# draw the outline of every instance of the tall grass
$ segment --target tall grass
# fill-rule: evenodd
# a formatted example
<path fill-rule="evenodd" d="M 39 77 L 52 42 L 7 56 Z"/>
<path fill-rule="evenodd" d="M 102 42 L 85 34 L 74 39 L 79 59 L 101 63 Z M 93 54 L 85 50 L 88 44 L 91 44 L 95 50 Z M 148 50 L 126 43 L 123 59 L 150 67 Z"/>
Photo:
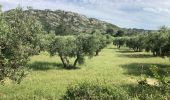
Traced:
<path fill-rule="evenodd" d="M 119 50 L 115 47 L 111 45 L 110 45 L 101 52 L 100 55 L 95 57 L 91 59 L 86 58 L 86 63 L 83 65 L 79 66 L 79 69 L 70 70 L 64 69 L 63 68 L 60 60 L 57 56 L 53 57 L 50 57 L 46 52 L 39 54 L 41 55 L 31 57 L 31 59 L 27 66 L 27 67 L 31 69 L 30 73 L 29 74 L 20 85 L 14 84 L 10 82 L 7 80 L 5 85 L 0 85 L 0 99 L 5 100 L 34 100 L 32 99 L 39 100 L 54 100 L 58 99 L 64 94 L 66 90 L 68 85 L 83 81 L 89 81 L 93 82 L 98 81 L 103 81 L 108 83 L 109 84 L 121 85 L 136 84 L 138 79 L 140 79 L 142 73 L 142 75 L 148 74 L 146 70 L 146 72 L 141 69 L 147 70 L 147 66 L 154 65 L 152 64 L 160 65 L 161 68 L 165 70 L 169 70 L 169 59 L 165 58 L 155 57 L 152 56 L 152 54 L 143 52 L 133 52 L 126 48 L 123 48 Z M 167 79 L 170 79 L 170 77 L 167 77 Z"/>

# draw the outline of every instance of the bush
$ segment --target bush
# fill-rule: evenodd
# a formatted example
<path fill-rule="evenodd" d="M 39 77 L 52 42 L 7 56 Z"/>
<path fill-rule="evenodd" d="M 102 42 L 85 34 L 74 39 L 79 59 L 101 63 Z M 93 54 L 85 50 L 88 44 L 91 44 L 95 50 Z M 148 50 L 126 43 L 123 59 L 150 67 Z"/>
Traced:
<path fill-rule="evenodd" d="M 64 96 L 63 95 L 62 100 L 128 100 L 129 96 L 128 95 L 121 87 L 115 86 L 106 85 L 97 83 L 93 83 L 83 82 L 84 83 L 79 83 L 75 85 L 72 85 L 68 87 L 66 92 Z"/>
<path fill-rule="evenodd" d="M 162 75 L 158 72 L 160 72 L 160 69 L 156 66 L 151 66 L 149 70 L 150 70 L 151 73 L 154 78 L 149 82 L 148 79 L 150 78 L 146 78 L 138 82 L 138 85 L 134 86 L 130 86 L 129 89 L 130 96 L 135 97 L 141 100 L 169 100 L 170 98 L 170 82 L 166 80 L 165 79 L 165 75 Z"/>
<path fill-rule="evenodd" d="M 140 100 L 169 100 L 170 98 L 170 94 L 169 96 L 170 92 L 170 84 L 165 85 L 165 84 L 161 86 L 150 85 L 146 83 L 148 82 L 145 81 L 140 81 L 140 84 L 139 84 L 135 86 L 130 86 L 129 89 L 129 95 L 133 97 L 138 98 Z"/>

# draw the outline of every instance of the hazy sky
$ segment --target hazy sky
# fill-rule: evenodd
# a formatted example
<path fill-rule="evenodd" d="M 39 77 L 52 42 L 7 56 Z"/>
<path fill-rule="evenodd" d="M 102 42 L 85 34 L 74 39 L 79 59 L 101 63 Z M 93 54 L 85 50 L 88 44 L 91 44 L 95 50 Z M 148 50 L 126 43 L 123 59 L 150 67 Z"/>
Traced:
<path fill-rule="evenodd" d="M 89 17 L 92 17 L 112 23 L 121 27 L 132 28 L 156 29 L 158 29 L 160 25 L 165 25 L 170 26 L 170 0 L 0 0 L 0 4 L 3 6 L 2 10 L 8 10 L 16 7 L 18 4 L 23 7 L 31 6 L 36 9 L 50 9 L 54 10 L 59 9 L 63 10 L 76 12 L 82 14 L 83 14 Z"/>

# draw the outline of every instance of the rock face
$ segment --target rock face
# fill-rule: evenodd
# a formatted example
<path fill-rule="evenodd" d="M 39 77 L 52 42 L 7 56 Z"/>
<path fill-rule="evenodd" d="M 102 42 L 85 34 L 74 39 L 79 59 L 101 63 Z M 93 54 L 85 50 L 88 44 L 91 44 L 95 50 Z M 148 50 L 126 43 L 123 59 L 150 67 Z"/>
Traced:
<path fill-rule="evenodd" d="M 69 12 L 58 10 L 54 11 L 48 10 L 33 10 L 31 13 L 35 15 L 42 24 L 46 32 L 47 30 L 48 34 L 50 31 L 54 31 L 57 34 L 71 34 L 86 33 L 90 33 L 96 31 L 100 32 L 101 33 L 106 33 L 106 30 L 109 29 L 113 29 L 115 31 L 120 30 L 118 29 L 120 28 L 115 25 L 102 21 L 99 20 L 94 18 L 87 18 L 86 16 L 71 12 Z M 24 11 L 27 12 L 29 11 Z"/>
<path fill-rule="evenodd" d="M 52 11 L 48 9 L 44 10 L 39 10 L 34 9 L 30 10 L 23 11 L 28 15 L 30 15 L 31 14 L 35 16 L 35 18 L 39 20 L 42 24 L 43 28 L 46 33 L 51 33 L 51 32 L 56 34 L 57 35 L 74 35 L 82 33 L 92 33 L 94 32 L 106 34 L 105 33 L 112 35 L 116 34 L 118 31 L 119 30 L 125 31 L 124 32 L 124 34 L 129 35 L 139 33 L 147 32 L 147 30 L 142 29 L 138 29 L 132 28 L 134 29 L 121 28 L 117 26 L 110 23 L 93 18 L 89 18 L 83 15 L 78 14 L 78 13 L 62 11 L 63 10 L 58 10 Z M 4 13 L 8 14 L 11 10 Z"/>

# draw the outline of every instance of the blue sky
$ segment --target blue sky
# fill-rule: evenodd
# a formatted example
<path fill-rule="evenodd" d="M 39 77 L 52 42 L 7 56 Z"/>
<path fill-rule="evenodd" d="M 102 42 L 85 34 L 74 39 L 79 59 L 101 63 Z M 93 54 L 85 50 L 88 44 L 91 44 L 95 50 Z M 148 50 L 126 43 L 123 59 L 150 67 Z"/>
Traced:
<path fill-rule="evenodd" d="M 85 15 L 89 17 L 98 18 L 98 19 L 112 23 L 121 27 L 130 28 L 134 28 L 153 29 L 157 29 L 162 25 L 170 26 L 170 0 L 0 0 L 0 3 L 3 7 L 3 11 L 8 10 L 14 8 L 19 5 L 23 7 L 31 6 L 36 9 L 48 9 L 55 10 L 60 9 L 62 10 L 76 12 Z"/>

